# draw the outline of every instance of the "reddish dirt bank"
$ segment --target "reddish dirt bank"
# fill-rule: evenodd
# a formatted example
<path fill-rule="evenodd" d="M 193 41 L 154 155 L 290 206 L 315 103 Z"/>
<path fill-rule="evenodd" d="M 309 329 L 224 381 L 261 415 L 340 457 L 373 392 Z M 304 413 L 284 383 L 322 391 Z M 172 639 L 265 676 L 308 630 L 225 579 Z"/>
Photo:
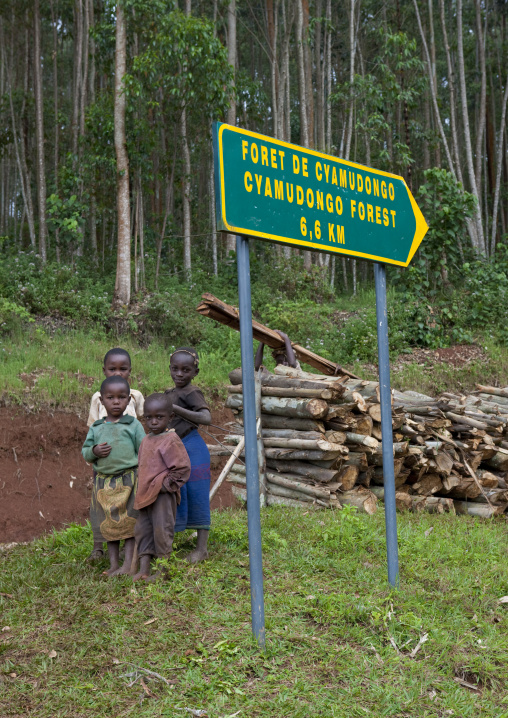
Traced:
<path fill-rule="evenodd" d="M 4 406 L 0 411 L 0 543 L 29 541 L 54 528 L 60 528 L 71 522 L 84 523 L 88 515 L 91 469 L 81 457 L 81 447 L 87 432 L 86 424 L 75 415 L 62 412 L 49 413 L 45 412 L 30 413 Z M 212 503 L 212 509 L 224 508 L 236 504 L 229 484 L 224 483 Z M 213 423 L 222 426 L 233 417 L 228 410 L 213 411 Z M 212 482 L 216 479 L 225 461 L 221 460 L 219 464 L 212 468 Z M 210 432 L 220 437 L 223 433 L 211 427 Z M 206 443 L 213 443 L 210 437 L 203 433 Z"/>

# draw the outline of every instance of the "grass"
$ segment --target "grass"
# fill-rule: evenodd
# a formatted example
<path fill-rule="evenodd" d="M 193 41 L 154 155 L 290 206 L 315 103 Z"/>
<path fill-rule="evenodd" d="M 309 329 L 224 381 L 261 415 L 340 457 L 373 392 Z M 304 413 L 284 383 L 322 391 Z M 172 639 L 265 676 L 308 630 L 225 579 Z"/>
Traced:
<path fill-rule="evenodd" d="M 87 412 L 92 393 L 98 389 L 103 378 L 102 369 L 104 355 L 111 347 L 120 345 L 131 353 L 132 365 L 131 385 L 146 394 L 163 390 L 172 384 L 169 374 L 169 351 L 165 349 L 162 343 L 154 341 L 147 347 L 140 347 L 135 340 L 126 337 L 119 340 L 113 340 L 101 334 L 76 330 L 51 335 L 38 328 L 24 334 L 0 341 L 0 355 L 2 362 L 0 377 L 0 396 L 5 402 L 26 404 L 33 408 L 74 409 Z M 222 391 L 228 381 L 226 373 L 241 363 L 232 357 L 231 366 L 225 366 L 225 358 L 214 353 L 202 352 L 200 356 L 200 373 L 195 383 L 207 390 L 207 396 L 215 396 Z M 225 330 L 235 334 L 232 330 Z"/>
<path fill-rule="evenodd" d="M 457 367 L 444 363 L 436 363 L 427 367 L 423 367 L 417 363 L 403 364 L 397 372 L 392 372 L 392 387 L 402 391 L 411 389 L 432 396 L 436 396 L 446 391 L 461 394 L 476 390 L 476 382 L 485 385 L 508 386 L 508 348 L 496 344 L 489 340 L 484 340 L 483 347 L 486 356 L 485 360 L 473 361 L 461 367 Z"/>
<path fill-rule="evenodd" d="M 32 327 L 25 333 L 0 340 L 0 355 L 2 362 L 0 377 L 0 396 L 5 403 L 22 404 L 32 409 L 43 408 L 73 410 L 83 413 L 87 411 L 91 394 L 100 386 L 104 353 L 118 342 L 131 353 L 133 367 L 131 385 L 146 394 L 162 390 L 171 385 L 168 368 L 169 352 L 160 341 L 154 341 L 147 346 L 140 346 L 134 338 L 111 339 L 100 333 L 72 330 L 50 334 L 38 327 Z M 508 348 L 486 341 L 484 347 L 487 359 L 471 363 L 459 369 L 443 363 L 424 368 L 417 363 L 402 364 L 399 371 L 392 371 L 392 386 L 399 390 L 411 389 L 435 396 L 444 391 L 466 392 L 475 389 L 475 382 L 508 386 Z M 212 402 L 224 399 L 228 372 L 240 365 L 239 333 L 221 326 L 224 337 L 224 347 L 200 352 L 200 373 L 196 381 Z M 364 379 L 377 379 L 376 366 L 355 362 L 349 368 Z M 265 361 L 269 368 L 274 366 L 269 352 L 265 352 Z"/>
<path fill-rule="evenodd" d="M 498 600 L 507 593 L 506 520 L 483 522 L 468 517 L 399 515 L 401 590 L 391 593 L 387 586 L 383 514 L 367 517 L 350 511 L 314 513 L 272 507 L 262 516 L 267 640 L 266 653 L 259 652 L 251 637 L 248 558 L 245 511 L 228 511 L 213 515 L 210 561 L 193 568 L 177 557 L 171 559 L 172 582 L 134 587 L 130 579 L 108 580 L 84 562 L 91 545 L 90 529 L 73 525 L 26 546 L 17 546 L 2 555 L 0 604 L 4 629 L 0 635 L 0 715 L 75 718 L 106 716 L 185 716 L 184 708 L 206 711 L 209 718 L 232 716 L 279 718 L 382 716 L 398 717 L 477 716 L 508 717 L 508 607 Z M 169 685 L 144 679 L 151 698 L 139 682 L 132 686 L 126 675 L 137 667 L 153 670 L 173 682 Z M 409 655 L 425 633 L 428 638 L 413 659 Z M 177 555 L 187 548 L 185 535 L 178 535 Z M 475 685 L 474 691 L 455 679 Z"/>

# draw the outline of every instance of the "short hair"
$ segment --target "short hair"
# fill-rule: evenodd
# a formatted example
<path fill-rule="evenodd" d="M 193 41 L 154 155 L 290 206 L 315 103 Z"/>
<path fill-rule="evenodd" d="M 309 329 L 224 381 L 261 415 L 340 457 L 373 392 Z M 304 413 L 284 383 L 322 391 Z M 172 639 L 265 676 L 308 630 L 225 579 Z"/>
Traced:
<path fill-rule="evenodd" d="M 104 357 L 103 364 L 105 365 L 107 361 L 110 356 L 115 356 L 119 355 L 124 356 L 128 359 L 129 364 L 131 365 L 131 359 L 130 355 L 127 351 L 127 350 L 120 348 L 116 347 L 118 348 L 113 348 L 108 351 L 105 355 Z"/>
<path fill-rule="evenodd" d="M 191 347 L 179 347 L 172 352 L 170 356 L 170 363 L 173 356 L 178 353 L 185 353 L 192 356 L 194 360 L 195 367 L 199 367 L 199 356 L 195 348 Z"/>
<path fill-rule="evenodd" d="M 130 393 L 130 385 L 126 379 L 118 375 L 114 375 L 109 377 L 108 377 L 102 382 L 100 390 L 100 394 L 102 395 L 106 392 L 109 387 L 113 385 L 122 384 L 128 393 Z"/>
<path fill-rule="evenodd" d="M 153 393 L 146 398 L 144 404 L 145 410 L 146 412 L 146 406 L 150 403 L 155 401 L 160 403 L 164 405 L 164 408 L 168 411 L 168 415 L 172 413 L 172 408 L 171 408 L 168 396 L 164 393 Z"/>

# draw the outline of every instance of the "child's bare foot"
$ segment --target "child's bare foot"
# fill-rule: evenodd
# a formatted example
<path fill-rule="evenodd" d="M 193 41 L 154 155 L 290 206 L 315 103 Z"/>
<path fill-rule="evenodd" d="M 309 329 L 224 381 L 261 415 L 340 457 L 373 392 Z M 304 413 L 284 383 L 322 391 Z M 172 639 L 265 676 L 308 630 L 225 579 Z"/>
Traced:
<path fill-rule="evenodd" d="M 150 578 L 150 574 L 143 573 L 140 571 L 134 575 L 133 578 L 133 582 L 136 582 L 142 580 L 148 581 Z"/>
<path fill-rule="evenodd" d="M 116 566 L 112 566 L 107 570 L 103 571 L 103 575 L 110 577 L 116 574 L 119 569 L 119 567 L 117 564 Z"/>
<path fill-rule="evenodd" d="M 208 534 L 209 536 L 209 530 L 203 529 L 197 529 L 197 543 L 196 547 L 186 558 L 187 561 L 192 564 L 200 562 L 206 560 L 209 556 L 207 548 Z"/>
<path fill-rule="evenodd" d="M 207 549 L 200 549 L 196 548 L 196 549 L 186 556 L 186 560 L 191 564 L 198 563 L 205 560 L 209 558 L 209 555 Z"/>
<path fill-rule="evenodd" d="M 145 581 L 149 579 L 151 572 L 150 568 L 151 556 L 149 555 L 144 555 L 140 557 L 140 570 L 136 573 L 135 573 L 133 577 L 133 581 L 145 580 Z"/>
<path fill-rule="evenodd" d="M 145 581 L 147 583 L 155 583 L 159 579 L 169 581 L 170 579 L 170 574 L 168 568 L 163 568 L 146 578 Z"/>
<path fill-rule="evenodd" d="M 116 576 L 126 575 L 129 575 L 131 566 L 124 562 L 124 564 L 119 568 L 112 573 L 107 574 L 111 577 Z"/>
<path fill-rule="evenodd" d="M 100 561 L 104 558 L 104 553 L 103 549 L 95 548 L 94 548 L 89 556 L 88 555 L 87 562 L 90 563 L 96 563 Z"/>
<path fill-rule="evenodd" d="M 112 576 L 115 572 L 119 570 L 120 566 L 119 561 L 119 541 L 108 541 L 107 543 L 109 562 L 110 560 L 110 568 L 102 573 L 103 575 Z"/>

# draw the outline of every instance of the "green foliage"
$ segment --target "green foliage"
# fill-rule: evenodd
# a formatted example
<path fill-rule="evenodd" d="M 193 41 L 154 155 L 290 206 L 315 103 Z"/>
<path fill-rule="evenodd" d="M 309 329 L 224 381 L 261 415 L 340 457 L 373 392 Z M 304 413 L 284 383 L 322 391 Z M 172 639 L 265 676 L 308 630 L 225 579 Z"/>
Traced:
<path fill-rule="evenodd" d="M 84 203 L 77 201 L 77 197 L 76 193 L 64 200 L 56 194 L 52 194 L 47 198 L 48 214 L 51 226 L 59 233 L 59 242 L 72 245 L 75 248 L 82 240 L 82 236 L 83 213 L 86 206 Z"/>
<path fill-rule="evenodd" d="M 0 297 L 0 335 L 5 336 L 10 334 L 15 330 L 20 328 L 23 322 L 32 322 L 34 321 L 27 310 L 12 300 Z"/>
<path fill-rule="evenodd" d="M 5 258 L 0 265 L 0 294 L 9 299 L 15 300 L 32 314 L 39 315 L 64 317 L 83 325 L 92 322 L 104 325 L 108 317 L 112 287 L 110 281 L 100 280 L 87 271 L 86 264 L 72 266 L 53 263 L 42 264 L 38 256 L 31 253 L 18 252 L 18 254 Z"/>
<path fill-rule="evenodd" d="M 424 172 L 425 183 L 420 186 L 417 200 L 430 228 L 418 253 L 419 261 L 416 266 L 422 275 L 423 269 L 421 260 L 425 260 L 425 269 L 426 277 L 420 279 L 424 289 L 430 290 L 438 283 L 452 273 L 454 278 L 460 276 L 464 253 L 464 247 L 468 247 L 467 234 L 467 222 L 474 214 L 476 201 L 473 195 L 465 191 L 460 183 L 455 181 L 451 173 L 444 169 L 432 168 Z M 413 277 L 417 272 L 413 272 Z"/>
<path fill-rule="evenodd" d="M 144 89 L 149 94 L 152 107 L 173 114 L 178 107 L 177 114 L 184 105 L 190 113 L 198 113 L 198 117 L 205 123 L 222 116 L 228 106 L 233 72 L 227 61 L 227 51 L 214 33 L 213 24 L 205 19 L 194 16 L 188 16 L 177 9 L 158 18 L 156 26 L 148 32 L 146 50 L 134 59 L 132 75 L 125 79 L 131 96 L 139 96 Z M 185 71 L 174 72 L 177 67 Z M 153 95 L 155 89 L 158 95 Z"/>

